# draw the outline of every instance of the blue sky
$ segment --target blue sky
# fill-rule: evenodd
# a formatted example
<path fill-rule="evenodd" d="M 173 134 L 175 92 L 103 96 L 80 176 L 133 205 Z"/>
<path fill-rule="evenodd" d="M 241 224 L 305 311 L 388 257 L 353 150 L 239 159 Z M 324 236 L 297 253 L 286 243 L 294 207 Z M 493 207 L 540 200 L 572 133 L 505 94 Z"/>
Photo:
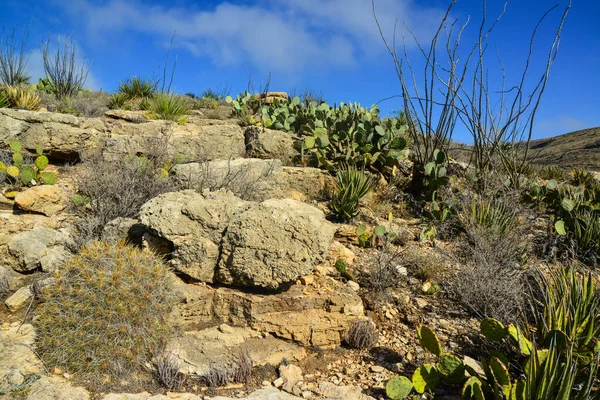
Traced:
<path fill-rule="evenodd" d="M 149 77 L 154 73 L 161 75 L 171 37 L 175 34 L 172 61 L 177 57 L 174 86 L 177 91 L 199 93 L 206 89 L 230 88 L 233 95 L 246 89 L 250 67 L 257 88 L 271 75 L 270 89 L 288 91 L 309 89 L 323 95 L 328 102 L 357 101 L 365 106 L 399 93 L 399 85 L 391 60 L 382 43 L 372 16 L 370 0 L 264 0 L 260 1 L 140 0 L 30 0 L 25 8 L 22 0 L 0 0 L 0 21 L 8 28 L 32 25 L 28 41 L 31 75 L 35 78 L 44 74 L 38 47 L 43 38 L 71 35 L 88 61 L 93 61 L 88 86 L 113 92 L 121 80 L 133 75 Z M 575 0 L 564 27 L 558 58 L 551 69 L 549 83 L 538 113 L 534 137 L 545 137 L 600 125 L 600 25 L 596 22 L 600 11 L 600 0 Z M 502 57 L 509 81 L 514 82 L 525 61 L 530 35 L 538 19 L 556 1 L 538 0 L 510 0 L 507 11 L 489 42 Z M 377 12 L 388 36 L 395 19 L 406 23 L 420 40 L 427 41 L 451 0 L 376 0 Z M 561 11 L 556 9 L 542 26 L 536 44 L 532 69 L 540 74 Z M 463 23 L 470 15 L 471 21 L 462 40 L 465 45 L 473 42 L 473 33 L 481 16 L 482 0 L 459 0 L 451 15 Z M 379 104 L 384 114 L 400 107 L 399 100 L 393 99 Z M 488 0 L 490 16 L 498 14 L 503 3 L 498 0 Z M 469 142 L 468 135 L 458 128 L 456 139 Z M 417 47 L 408 45 L 409 55 L 418 61 Z M 491 86 L 498 83 L 500 78 L 491 70 Z M 562 7 L 566 4 L 564 0 L 556 0 Z"/>

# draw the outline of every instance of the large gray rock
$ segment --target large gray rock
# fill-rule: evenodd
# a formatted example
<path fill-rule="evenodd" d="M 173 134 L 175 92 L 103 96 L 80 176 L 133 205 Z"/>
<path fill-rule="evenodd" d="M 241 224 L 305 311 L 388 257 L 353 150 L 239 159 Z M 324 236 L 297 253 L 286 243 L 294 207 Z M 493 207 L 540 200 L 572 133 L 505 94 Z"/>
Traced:
<path fill-rule="evenodd" d="M 145 245 L 155 252 L 168 256 L 170 265 L 177 271 L 204 282 L 213 282 L 214 274 L 220 253 L 219 249 L 223 233 L 233 215 L 251 205 L 226 192 L 214 192 L 203 196 L 191 190 L 178 192 L 166 193 L 151 200 L 141 207 L 140 218 L 143 225 L 148 228 L 148 232 L 144 235 Z"/>
<path fill-rule="evenodd" d="M 294 149 L 294 138 L 291 133 L 276 130 L 272 130 L 254 126 L 246 127 L 244 131 L 247 154 L 252 157 L 267 159 L 277 159 L 281 160 L 283 164 L 287 165 L 291 164 L 298 152 Z"/>
<path fill-rule="evenodd" d="M 35 354 L 31 349 L 34 344 L 35 338 L 35 332 L 32 324 L 25 324 L 19 328 L 19 325 L 10 327 L 0 327 L 0 393 L 7 392 L 8 393 L 26 382 L 27 377 L 41 373 L 43 366 Z"/>
<path fill-rule="evenodd" d="M 38 226 L 29 231 L 23 232 L 13 237 L 8 246 L 10 254 L 14 256 L 17 260 L 17 264 L 12 268 L 18 272 L 28 272 L 42 266 L 44 270 L 49 271 L 54 269 L 69 256 L 68 247 L 74 246 L 73 240 L 67 233 Z"/>
<path fill-rule="evenodd" d="M 75 387 L 69 382 L 57 376 L 43 376 L 30 387 L 26 399 L 29 400 L 90 400 L 90 395 L 83 387 Z"/>
<path fill-rule="evenodd" d="M 227 228 L 222 244 L 222 252 L 217 277 L 218 282 L 249 287 L 259 287 L 269 289 L 277 289 L 283 284 L 293 282 L 301 276 L 309 274 L 324 259 L 335 232 L 335 227 L 325 219 L 323 212 L 313 206 L 290 199 L 271 199 L 253 206 L 233 217 Z"/>

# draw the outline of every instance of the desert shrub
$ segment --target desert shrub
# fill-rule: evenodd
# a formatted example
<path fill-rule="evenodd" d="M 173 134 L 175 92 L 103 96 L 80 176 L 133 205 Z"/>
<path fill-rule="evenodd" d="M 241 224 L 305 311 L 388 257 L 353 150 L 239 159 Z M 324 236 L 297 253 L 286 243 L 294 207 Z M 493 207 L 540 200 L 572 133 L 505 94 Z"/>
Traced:
<path fill-rule="evenodd" d="M 113 384 L 124 378 L 130 379 L 133 373 L 140 371 L 156 351 L 173 332 L 173 328 L 167 321 L 174 303 L 174 290 L 172 278 L 167 269 L 154 255 L 123 243 L 113 244 L 98 242 L 85 247 L 55 273 L 55 282 L 43 287 L 36 323 L 36 335 L 35 348 L 47 365 L 61 368 L 97 384 L 108 382 Z"/>
<path fill-rule="evenodd" d="M 218 162 L 203 162 L 199 171 L 189 171 L 185 172 L 178 170 L 176 176 L 178 185 L 180 189 L 191 189 L 201 193 L 205 191 L 215 192 L 213 191 L 224 190 L 229 191 L 243 200 L 260 201 L 264 200 L 265 193 L 268 189 L 268 182 L 274 172 L 276 164 L 270 163 L 266 165 L 262 164 L 255 167 L 251 164 L 245 165 L 236 165 L 233 160 L 228 160 L 226 165 L 217 165 Z"/>
<path fill-rule="evenodd" d="M 514 227 L 516 211 L 514 205 L 507 205 L 506 201 L 491 199 L 476 198 L 471 200 L 470 204 L 464 204 L 462 210 L 459 214 L 459 218 L 465 226 L 474 226 L 481 227 L 501 235 Z"/>
<path fill-rule="evenodd" d="M 431 280 L 439 282 L 443 272 L 444 272 L 444 260 L 441 255 L 436 252 L 432 249 L 424 248 L 416 246 L 409 246 L 401 255 L 401 263 L 414 275 L 423 281 Z"/>
<path fill-rule="evenodd" d="M 10 86 L 8 85 L 3 88 L 8 105 L 8 107 L 13 108 L 29 110 L 38 110 L 41 99 L 37 93 L 33 88 L 25 86 Z"/>
<path fill-rule="evenodd" d="M 352 324 L 345 336 L 344 341 L 353 348 L 361 350 L 372 348 L 377 343 L 379 336 L 378 332 L 374 323 L 371 319 L 359 319 Z"/>
<path fill-rule="evenodd" d="M 184 383 L 184 377 L 179 372 L 181 366 L 178 358 L 172 353 L 163 350 L 155 356 L 155 376 L 157 381 L 165 388 L 170 391 L 178 391 Z"/>
<path fill-rule="evenodd" d="M 165 175 L 163 165 L 167 162 L 166 155 L 158 152 L 152 152 L 151 146 L 159 147 L 164 144 L 163 152 L 166 147 L 162 138 L 154 138 L 155 143 L 148 145 L 147 156 L 126 156 L 123 160 L 111 161 L 102 160 L 101 156 L 95 156 L 85 160 L 78 168 L 75 175 L 77 195 L 74 199 L 74 212 L 81 218 L 77 228 L 79 232 L 78 238 L 83 241 L 92 240 L 99 238 L 106 223 L 118 217 L 135 218 L 144 203 L 160 194 L 173 190 L 174 185 L 169 173 Z"/>
<path fill-rule="evenodd" d="M 525 277 L 523 269 L 527 249 L 523 248 L 523 243 L 521 235 L 517 227 L 506 228 L 503 232 L 497 225 L 480 224 L 478 219 L 464 219 L 463 226 L 465 233 L 460 242 L 461 256 L 463 264 L 450 284 L 452 291 L 469 310 L 480 317 L 491 317 L 504 321 L 508 321 L 523 310 Z"/>
<path fill-rule="evenodd" d="M 80 91 L 77 95 L 59 100 L 51 93 L 49 94 L 38 89 L 38 93 L 41 98 L 41 106 L 45 107 L 50 112 L 55 112 L 75 115 L 77 116 L 90 118 L 101 117 L 109 108 L 109 103 L 112 96 L 105 92 Z"/>
<path fill-rule="evenodd" d="M 560 167 L 551 165 L 541 168 L 538 172 L 539 177 L 546 180 L 554 179 L 558 181 L 563 181 L 567 180 L 568 175 L 566 171 Z"/>
<path fill-rule="evenodd" d="M 333 192 L 330 207 L 332 214 L 336 219 L 343 221 L 349 221 L 358 215 L 360 201 L 371 189 L 371 184 L 369 178 L 364 172 L 352 166 L 347 166 L 338 171 L 336 179 L 336 188 Z"/>
<path fill-rule="evenodd" d="M 180 124 L 185 123 L 189 112 L 189 107 L 185 100 L 183 97 L 168 93 L 162 93 L 153 97 L 149 102 L 153 117 L 158 119 L 174 121 Z"/>
<path fill-rule="evenodd" d="M 253 363 L 248 349 L 246 345 L 240 347 L 238 353 L 234 356 L 233 365 L 232 378 L 233 382 L 246 384 L 249 383 L 252 375 Z"/>
<path fill-rule="evenodd" d="M 49 47 L 49 40 L 43 43 L 42 48 L 42 56 L 44 64 L 44 69 L 47 77 L 50 81 L 52 90 L 58 99 L 61 100 L 67 97 L 74 97 L 83 89 L 91 66 L 86 65 L 85 59 L 77 60 L 77 50 L 71 38 L 65 38 L 62 47 L 60 43 L 52 54 Z"/>
<path fill-rule="evenodd" d="M 392 246 L 387 245 L 378 249 L 369 263 L 369 269 L 365 280 L 361 282 L 362 286 L 367 287 L 376 293 L 380 294 L 384 293 L 387 289 L 393 288 L 398 286 L 402 277 L 400 270 L 399 271 L 401 255 Z"/>
<path fill-rule="evenodd" d="M 9 34 L 3 25 L 2 30 L 2 34 L 0 38 L 0 84 L 16 86 L 28 84 L 30 78 L 28 75 L 28 56 L 25 51 L 27 41 L 29 32 L 22 31 L 21 40 L 17 41 L 15 37 L 16 27 Z"/>

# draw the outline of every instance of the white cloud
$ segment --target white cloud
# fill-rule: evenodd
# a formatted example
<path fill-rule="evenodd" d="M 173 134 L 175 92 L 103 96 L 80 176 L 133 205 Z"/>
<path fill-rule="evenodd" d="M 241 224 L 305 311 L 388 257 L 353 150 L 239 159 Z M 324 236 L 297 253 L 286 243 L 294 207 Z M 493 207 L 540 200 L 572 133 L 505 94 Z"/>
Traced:
<path fill-rule="evenodd" d="M 209 11 L 190 10 L 172 7 L 150 6 L 137 1 L 113 0 L 100 4 L 87 0 L 73 0 L 64 2 L 65 9 L 86 26 L 90 34 L 96 37 L 105 37 L 111 33 L 138 32 L 156 36 L 162 43 L 176 31 L 176 45 L 184 47 L 197 56 L 206 56 L 218 65 L 231 65 L 251 62 L 266 70 L 297 72 L 310 68 L 341 68 L 354 66 L 360 58 L 378 56 L 384 49 L 371 12 L 371 0 L 265 0 L 257 5 L 248 6 L 224 2 Z M 442 10 L 420 8 L 411 0 L 377 0 L 377 12 L 386 33 L 390 35 L 396 17 L 400 23 L 406 21 L 419 37 L 428 36 L 439 22 Z"/>

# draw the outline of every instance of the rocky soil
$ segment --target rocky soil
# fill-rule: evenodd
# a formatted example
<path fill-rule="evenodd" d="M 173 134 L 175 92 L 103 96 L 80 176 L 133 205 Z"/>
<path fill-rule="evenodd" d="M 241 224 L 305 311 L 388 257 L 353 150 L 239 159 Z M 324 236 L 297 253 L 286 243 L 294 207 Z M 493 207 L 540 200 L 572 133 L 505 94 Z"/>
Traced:
<path fill-rule="evenodd" d="M 353 226 L 334 224 L 325 218 L 323 196 L 333 185 L 332 178 L 321 170 L 288 166 L 294 151 L 292 139 L 282 132 L 240 127 L 236 120 L 207 118 L 200 112 L 190 117 L 185 125 L 146 120 L 139 112 L 110 111 L 102 118 L 87 119 L 61 114 L 0 109 L 0 147 L 5 147 L 11 139 L 19 139 L 26 149 L 43 146 L 60 177 L 58 185 L 33 187 L 20 192 L 13 201 L 0 196 L 0 347 L 0 399 L 101 399 L 105 400 L 235 398 L 262 399 L 291 399 L 302 398 L 355 399 L 382 398 L 385 381 L 398 373 L 409 373 L 428 356 L 419 347 L 414 327 L 425 320 L 436 331 L 446 347 L 472 354 L 477 344 L 469 335 L 477 330 L 477 321 L 469 318 L 443 294 L 424 294 L 423 281 L 402 265 L 401 255 L 392 259 L 400 275 L 396 289 L 375 295 L 366 278 L 378 250 L 358 248 Z M 200 193 L 190 190 L 162 194 L 142 206 L 139 219 L 118 219 L 105 226 L 103 237 L 108 240 L 128 239 L 148 250 L 165 256 L 177 279 L 178 305 L 172 320 L 183 332 L 168 345 L 187 377 L 181 393 L 167 393 L 157 386 L 142 389 L 123 382 L 123 393 L 99 393 L 85 389 L 75 376 L 63 371 L 48 369 L 34 351 L 35 323 L 35 291 L 76 249 L 73 236 L 73 216 L 69 209 L 73 189 L 70 176 L 77 165 L 64 167 L 64 161 L 75 162 L 97 152 L 107 161 L 142 152 L 156 139 L 162 140 L 170 154 L 184 154 L 186 162 L 174 168 L 176 180 L 190 180 L 209 170 L 216 181 L 233 171 L 243 171 L 245 181 L 256 181 L 255 198 L 245 201 L 225 190 Z M 247 353 L 255 369 L 249 384 L 210 388 L 202 379 L 214 365 L 224 365 L 242 351 Z M 352 350 L 343 340 L 353 322 L 370 317 L 377 326 L 379 341 L 371 350 Z M 418 220 L 395 220 L 392 228 L 402 237 L 393 252 L 429 251 L 416 241 L 420 228 Z M 345 260 L 356 281 L 343 278 L 333 265 L 338 260 Z M 452 267 L 453 259 L 443 258 L 439 269 Z M 371 214 L 372 223 L 385 223 Z M 444 387 L 435 396 L 444 399 Z"/>

